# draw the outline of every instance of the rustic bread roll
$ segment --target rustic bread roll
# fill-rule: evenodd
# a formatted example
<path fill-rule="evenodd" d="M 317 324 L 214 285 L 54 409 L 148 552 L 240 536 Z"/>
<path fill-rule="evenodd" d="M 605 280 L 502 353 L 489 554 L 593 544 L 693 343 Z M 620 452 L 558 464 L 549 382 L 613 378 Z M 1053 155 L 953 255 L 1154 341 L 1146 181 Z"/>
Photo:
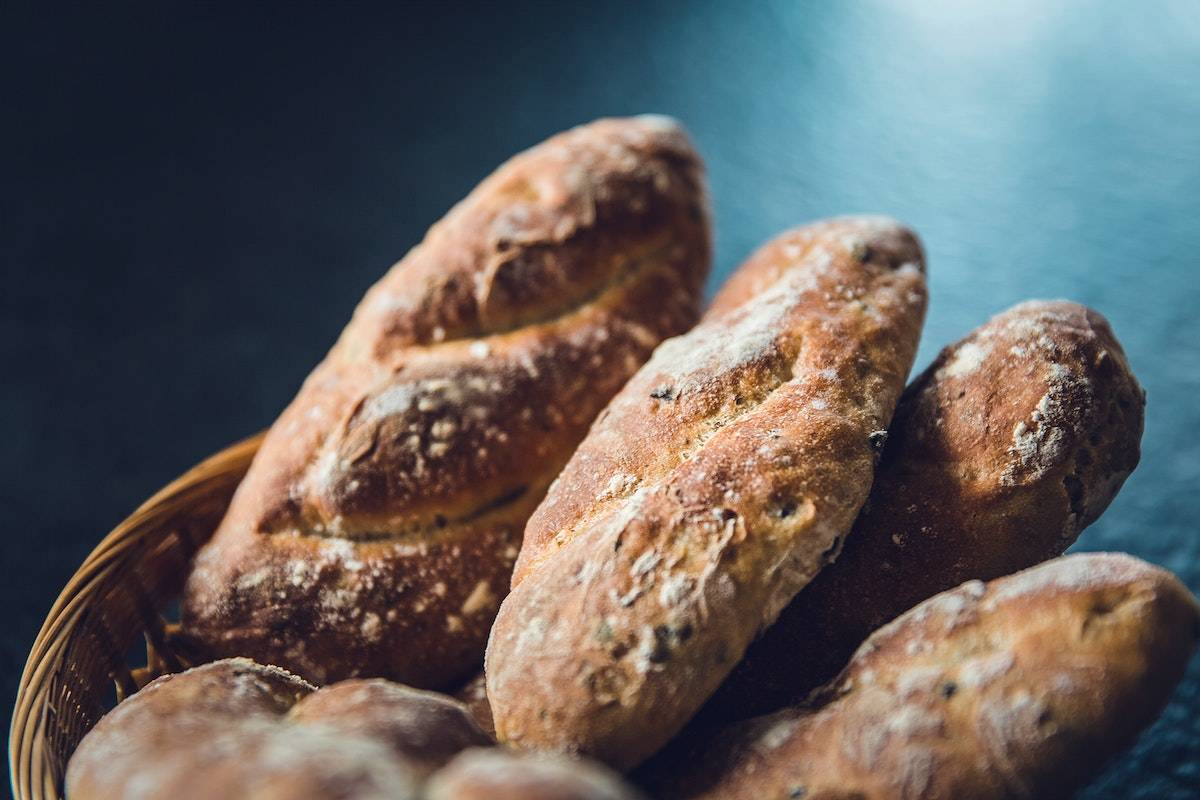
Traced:
<path fill-rule="evenodd" d="M 698 722 L 740 719 L 772 711 L 803 699 L 811 690 L 833 677 L 868 634 L 920 601 L 971 578 L 989 581 L 1059 555 L 1104 511 L 1138 461 L 1145 398 L 1107 321 L 1095 311 L 1069 302 L 1030 301 L 1002 313 L 942 353 L 908 388 L 898 405 L 870 495 L 837 561 L 814 578 L 755 644 L 698 717 Z"/>
<path fill-rule="evenodd" d="M 1064 557 L 988 584 L 972 581 L 924 602 L 871 636 L 835 682 L 809 703 L 737 725 L 714 735 L 706 747 L 677 763 L 676 786 L 660 785 L 661 796 L 737 800 L 771 800 L 778 797 L 890 799 L 1066 797 L 1099 771 L 1108 758 L 1128 746 L 1164 707 L 1200 636 L 1200 610 L 1186 588 L 1170 573 L 1123 554 L 1083 554 Z"/>
<path fill-rule="evenodd" d="M 271 429 L 216 534 L 199 554 L 183 600 L 184 631 L 208 655 L 245 655 L 287 667 L 318 683 L 356 676 L 382 676 L 425 687 L 456 686 L 478 667 L 492 617 L 505 592 L 526 520 L 594 417 L 661 340 L 691 325 L 711 254 L 701 162 L 678 124 L 659 116 L 597 122 L 556 136 L 502 166 L 432 228 L 426 238 L 369 291 L 335 347 Z"/>
<path fill-rule="evenodd" d="M 432 778 L 426 788 L 425 800 L 638 800 L 642 795 L 600 764 L 546 754 L 517 755 L 498 748 L 468 750 L 463 753 Z"/>
<path fill-rule="evenodd" d="M 332 797 L 360 800 L 416 798 L 419 775 L 382 741 L 346 734 L 327 726 L 283 724 L 286 714 L 314 688 L 293 674 L 244 659 L 228 659 L 155 680 L 102 718 L 80 743 L 69 763 L 66 779 L 67 796 L 74 800 L 136 797 L 140 800 L 205 800 L 221 797 L 289 798 L 319 800 Z"/>
<path fill-rule="evenodd" d="M 466 748 L 493 745 L 492 738 L 479 728 L 469 710 L 461 703 L 441 694 L 416 689 L 380 679 L 342 681 L 320 689 L 300 701 L 289 713 L 291 722 L 311 722 L 335 729 L 351 736 L 382 742 L 398 753 L 417 774 L 424 777 L 440 768 Z"/>
<path fill-rule="evenodd" d="M 913 234 L 889 219 L 860 218 L 818 223 L 780 236 L 753 256 L 731 283 L 749 287 L 742 302 L 717 312 L 688 334 L 665 343 L 605 410 L 529 522 L 511 593 L 497 616 L 486 657 L 487 689 L 499 739 L 521 747 L 585 752 L 625 768 L 653 753 L 683 725 L 735 664 L 754 635 L 834 556 L 869 490 L 876 456 L 875 433 L 886 427 L 914 355 L 925 305 L 921 249 Z"/>

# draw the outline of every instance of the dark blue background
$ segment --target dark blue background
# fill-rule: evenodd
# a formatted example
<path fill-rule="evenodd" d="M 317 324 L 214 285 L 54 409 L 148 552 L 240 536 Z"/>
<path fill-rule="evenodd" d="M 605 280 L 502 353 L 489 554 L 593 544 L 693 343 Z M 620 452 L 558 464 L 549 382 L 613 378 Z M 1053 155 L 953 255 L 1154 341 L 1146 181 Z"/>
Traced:
<path fill-rule="evenodd" d="M 381 13 L 355 4 L 253 10 L 171 4 L 5 5 L 0 23 L 3 92 L 0 323 L 0 506 L 3 510 L 3 694 L 11 698 L 25 653 L 52 599 L 93 544 L 142 499 L 202 456 L 269 424 L 338 333 L 361 293 L 451 205 L 502 159 L 562 128 L 603 115 L 658 111 L 683 119 L 709 162 L 717 223 L 716 283 L 761 240 L 800 221 L 869 210 L 899 216 L 920 230 L 930 254 L 932 305 L 919 362 L 994 313 L 1026 297 L 1065 297 L 1091 304 L 1109 316 L 1149 394 L 1143 463 L 1105 517 L 1082 536 L 1080 549 L 1123 549 L 1172 568 L 1200 591 L 1200 404 L 1200 219 L 1200 7 L 1194 2 L 897 2 L 873 3 L 603 3 L 508 6 L 394 6 Z M 1087 796 L 1191 797 L 1200 778 L 1200 663 L 1198 659 L 1163 720 Z"/>

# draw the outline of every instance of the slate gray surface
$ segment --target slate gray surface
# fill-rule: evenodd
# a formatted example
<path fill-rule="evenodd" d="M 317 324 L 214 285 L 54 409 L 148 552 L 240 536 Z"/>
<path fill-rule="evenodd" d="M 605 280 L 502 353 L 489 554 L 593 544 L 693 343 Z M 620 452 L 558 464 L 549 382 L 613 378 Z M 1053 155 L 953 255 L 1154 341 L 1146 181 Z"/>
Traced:
<path fill-rule="evenodd" d="M 897 2 L 867 3 L 530 4 L 510 6 L 290 6 L 268 11 L 218 5 L 6 6 L 0 30 L 5 104 L 0 314 L 3 546 L 3 690 L 10 699 L 31 638 L 55 594 L 96 540 L 148 494 L 202 456 L 269 423 L 337 334 L 362 291 L 457 199 L 504 157 L 562 128 L 600 115 L 658 111 L 684 119 L 710 164 L 718 233 L 716 282 L 765 237 L 811 218 L 860 211 L 891 213 L 916 226 L 928 247 L 933 298 L 919 364 L 995 312 L 1027 297 L 1065 297 L 1093 305 L 1110 318 L 1150 396 L 1142 465 L 1105 517 L 1083 535 L 1078 550 L 1122 549 L 1170 568 L 1200 591 L 1200 402 L 1200 6 L 1193 2 Z M 1161 721 L 1086 794 L 1090 798 L 1193 798 L 1200 783 L 1200 658 Z"/>

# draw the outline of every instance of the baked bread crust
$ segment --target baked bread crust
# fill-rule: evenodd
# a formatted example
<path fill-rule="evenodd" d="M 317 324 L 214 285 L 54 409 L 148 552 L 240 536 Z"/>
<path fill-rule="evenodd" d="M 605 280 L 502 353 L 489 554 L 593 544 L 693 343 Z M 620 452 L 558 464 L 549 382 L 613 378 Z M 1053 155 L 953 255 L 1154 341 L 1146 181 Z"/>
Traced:
<path fill-rule="evenodd" d="M 431 779 L 426 788 L 424 800 L 642 800 L 641 794 L 600 764 L 551 754 L 515 754 L 499 748 L 471 750 L 464 752 Z"/>
<path fill-rule="evenodd" d="M 477 727 L 466 708 L 449 697 L 377 679 L 345 681 L 318 689 L 287 671 L 240 658 L 223 660 L 155 680 L 104 717 L 82 741 L 68 766 L 67 789 L 72 800 L 134 796 L 147 800 L 229 797 L 371 800 L 510 798 L 525 800 L 637 800 L 640 794 L 601 766 L 562 757 L 520 756 L 489 747 L 492 740 Z"/>
<path fill-rule="evenodd" d="M 348 736 L 383 742 L 422 778 L 442 767 L 464 749 L 491 746 L 495 740 L 478 726 L 471 711 L 459 702 L 446 695 L 413 688 L 381 679 L 351 679 L 323 687 L 307 696 L 291 709 L 287 719 L 293 723 L 312 723 L 336 730 Z"/>
<path fill-rule="evenodd" d="M 867 494 L 877 456 L 872 433 L 886 427 L 915 353 L 926 301 L 920 244 L 912 233 L 887 218 L 847 218 L 818 223 L 782 235 L 753 255 L 723 293 L 739 302 L 720 302 L 692 332 L 665 343 L 609 404 L 529 522 L 510 593 L 493 626 L 486 662 L 487 690 L 499 738 L 518 747 L 586 752 L 618 767 L 630 767 L 658 749 L 683 725 L 735 664 L 754 635 L 834 556 Z"/>
<path fill-rule="evenodd" d="M 710 238 L 701 162 L 680 126 L 664 117 L 602 120 L 561 134 L 505 163 L 450 212 L 364 298 L 336 345 L 268 434 L 217 533 L 198 555 L 182 605 L 185 634 L 208 656 L 243 655 L 287 667 L 318 683 L 358 676 L 381 676 L 424 687 L 453 687 L 478 667 L 493 614 L 505 593 L 525 522 L 597 413 L 661 340 L 692 324 L 710 259 Z"/>
<path fill-rule="evenodd" d="M 382 742 L 346 736 L 322 725 L 282 725 L 289 712 L 315 688 L 287 671 L 240 658 L 223 660 L 155 680 L 103 717 L 81 742 L 69 762 L 66 779 L 67 795 L 74 800 L 86 800 L 136 796 L 145 800 L 200 800 L 217 797 L 291 798 L 310 800 L 341 797 L 359 800 L 417 798 L 418 776 Z"/>
<path fill-rule="evenodd" d="M 1123 554 L 1080 554 L 1060 558 L 988 584 L 974 580 L 926 601 L 871 636 L 836 681 L 810 703 L 728 728 L 712 736 L 708 746 L 678 762 L 677 785 L 658 787 L 664 796 L 750 800 L 784 797 L 890 799 L 1067 797 L 1098 771 L 1160 713 L 1185 669 L 1200 634 L 1200 609 L 1187 589 L 1170 573 Z"/>
<path fill-rule="evenodd" d="M 1139 460 L 1145 397 L 1108 322 L 1097 312 L 1067 301 L 1029 301 L 1008 309 L 946 349 L 906 390 L 898 405 L 871 493 L 837 561 L 819 574 L 760 637 L 698 717 L 697 722 L 741 720 L 801 701 L 810 691 L 833 677 L 870 633 L 924 599 L 970 579 L 992 580 L 1059 555 L 1105 510 Z"/>

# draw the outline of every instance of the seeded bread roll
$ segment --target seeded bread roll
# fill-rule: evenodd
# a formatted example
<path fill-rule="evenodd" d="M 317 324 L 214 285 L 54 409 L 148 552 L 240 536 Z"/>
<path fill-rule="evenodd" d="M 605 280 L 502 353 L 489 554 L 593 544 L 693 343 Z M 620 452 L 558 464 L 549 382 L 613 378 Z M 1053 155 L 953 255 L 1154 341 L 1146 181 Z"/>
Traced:
<path fill-rule="evenodd" d="M 431 779 L 426 789 L 425 800 L 639 800 L 642 796 L 615 774 L 596 763 L 545 754 L 516 755 L 498 748 L 465 751 Z"/>
<path fill-rule="evenodd" d="M 218 530 L 198 556 L 183 599 L 184 632 L 207 656 L 244 655 L 286 667 L 319 684 L 356 676 L 386 677 L 421 687 L 454 687 L 478 668 L 492 618 L 505 592 L 526 520 L 598 412 L 661 340 L 692 325 L 711 254 L 701 162 L 679 125 L 663 117 L 601 120 L 559 135 L 504 164 L 430 230 L 426 238 L 369 291 L 336 345 L 270 431 Z"/>
<path fill-rule="evenodd" d="M 1107 507 L 1138 462 L 1145 398 L 1107 321 L 1092 309 L 1064 301 L 1029 301 L 1004 312 L 945 350 L 908 388 L 899 403 L 870 496 L 839 557 L 796 597 L 761 637 L 700 714 L 697 723 L 728 721 L 762 714 L 799 701 L 839 671 L 859 644 L 873 631 L 922 600 L 970 579 L 992 580 L 1061 554 Z"/>
<path fill-rule="evenodd" d="M 417 797 L 419 775 L 383 742 L 355 736 L 321 725 L 294 725 L 283 722 L 289 711 L 315 688 L 286 671 L 241 659 L 228 659 L 155 680 L 103 717 L 81 742 L 68 765 L 65 788 L 71 800 L 109 800 L 123 796 L 143 800 L 206 800 L 223 797 L 312 800 L 336 797 L 348 800 L 405 800 Z"/>
<path fill-rule="evenodd" d="M 725 729 L 677 763 L 676 783 L 659 786 L 659 796 L 735 800 L 773 800 L 777 798 L 860 798 L 864 800 L 971 798 L 976 800 L 1067 797 L 1101 769 L 1107 760 L 1128 746 L 1165 706 L 1200 637 L 1200 610 L 1186 588 L 1170 573 L 1123 554 L 1083 554 L 1064 557 L 987 584 L 975 580 L 928 600 L 869 637 L 839 678 L 809 703 Z"/>
<path fill-rule="evenodd" d="M 870 487 L 876 458 L 875 433 L 886 427 L 914 356 L 925 306 L 922 250 L 913 234 L 893 221 L 875 217 L 826 221 L 784 234 L 763 248 L 732 278 L 732 286 L 750 285 L 743 300 L 711 314 L 694 331 L 663 344 L 602 414 L 529 523 L 510 594 L 493 627 L 486 660 L 487 690 L 499 738 L 519 747 L 589 753 L 617 767 L 631 767 L 662 746 L 703 703 L 741 656 L 748 643 L 837 552 Z"/>

